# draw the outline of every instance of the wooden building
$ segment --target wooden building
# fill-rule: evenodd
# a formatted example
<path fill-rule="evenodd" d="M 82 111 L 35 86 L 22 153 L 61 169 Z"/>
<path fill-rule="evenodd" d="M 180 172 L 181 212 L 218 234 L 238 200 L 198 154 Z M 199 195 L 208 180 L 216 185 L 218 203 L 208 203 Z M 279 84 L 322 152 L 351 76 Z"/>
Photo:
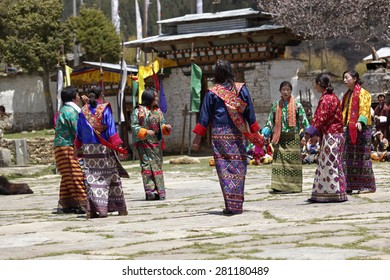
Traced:
<path fill-rule="evenodd" d="M 287 28 L 272 21 L 272 14 L 262 11 L 249 8 L 212 13 L 191 14 L 180 17 L 163 20 L 156 22 L 162 26 L 163 34 L 124 43 L 125 47 L 138 48 L 146 53 L 152 53 L 154 57 L 164 58 L 176 61 L 177 66 L 171 69 L 171 74 L 164 77 L 164 85 L 168 106 L 168 111 L 165 115 L 168 122 L 172 123 L 178 134 L 167 141 L 172 141 L 171 152 L 177 152 L 178 147 L 189 146 L 190 140 L 183 139 L 187 132 L 192 129 L 195 123 L 183 124 L 186 120 L 185 108 L 189 102 L 190 66 L 192 62 L 200 66 L 203 72 L 202 85 L 202 97 L 213 80 L 213 66 L 218 59 L 225 59 L 231 62 L 236 74 L 237 81 L 246 82 L 254 103 L 256 114 L 261 122 L 269 112 L 271 104 L 275 99 L 274 95 L 280 96 L 278 89 L 280 82 L 295 75 L 298 67 L 303 67 L 303 63 L 283 61 L 286 46 L 298 45 L 302 40 Z"/>

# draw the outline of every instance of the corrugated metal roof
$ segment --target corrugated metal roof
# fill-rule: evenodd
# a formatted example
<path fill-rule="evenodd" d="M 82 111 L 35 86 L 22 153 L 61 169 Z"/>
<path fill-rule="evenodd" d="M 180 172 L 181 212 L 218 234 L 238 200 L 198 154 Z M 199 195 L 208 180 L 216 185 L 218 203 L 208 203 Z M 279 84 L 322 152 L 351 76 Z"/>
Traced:
<path fill-rule="evenodd" d="M 205 20 L 210 21 L 217 19 L 222 19 L 236 17 L 245 17 L 253 15 L 263 15 L 266 17 L 272 16 L 272 13 L 264 12 L 250 8 L 245 9 L 239 9 L 235 10 L 223 11 L 215 13 L 190 14 L 180 17 L 172 18 L 164 20 L 157 21 L 157 23 L 162 24 L 172 25 L 175 23 L 179 23 L 195 21 L 201 21 Z"/>
<path fill-rule="evenodd" d="M 390 56 L 390 47 L 384 47 L 382 48 L 377 51 L 376 51 L 378 56 L 380 57 L 378 58 L 389 58 Z M 368 61 L 373 60 L 372 54 L 369 55 L 362 59 L 365 61 Z"/>
<path fill-rule="evenodd" d="M 159 42 L 177 41 L 179 40 L 195 38 L 215 37 L 219 36 L 221 37 L 234 34 L 244 33 L 273 30 L 274 31 L 279 29 L 280 31 L 286 27 L 279 25 L 261 25 L 263 26 L 247 28 L 230 30 L 220 31 L 204 32 L 187 34 L 173 35 L 166 34 L 160 35 L 144 38 L 137 40 L 126 42 L 123 44 L 127 47 L 137 47 L 143 44 L 147 44 Z"/>
<path fill-rule="evenodd" d="M 249 27 L 246 18 L 236 18 L 234 19 L 227 19 L 222 21 L 206 22 L 199 22 L 193 23 L 179 24 L 177 27 L 177 34 L 185 34 L 205 32 L 220 31 L 231 30 L 243 28 L 247 28 Z"/>

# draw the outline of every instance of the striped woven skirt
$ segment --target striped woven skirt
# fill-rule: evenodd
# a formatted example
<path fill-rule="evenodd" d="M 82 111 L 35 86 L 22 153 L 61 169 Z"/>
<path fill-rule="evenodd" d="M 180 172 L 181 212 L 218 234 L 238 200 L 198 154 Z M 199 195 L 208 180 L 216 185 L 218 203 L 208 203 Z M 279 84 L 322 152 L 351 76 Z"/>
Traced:
<path fill-rule="evenodd" d="M 272 166 L 272 171 L 271 188 L 274 192 L 287 193 L 293 193 L 302 192 L 302 164 L 300 146 L 300 138 L 298 134 L 292 133 L 288 133 L 282 132 L 278 143 L 274 145 L 274 154 Z"/>
<path fill-rule="evenodd" d="M 345 146 L 343 156 L 343 169 L 346 177 L 347 187 L 347 191 L 376 192 L 376 186 L 374 174 L 372 167 L 371 152 L 371 135 L 372 127 L 363 127 L 362 131 L 357 133 L 357 142 L 354 146 L 350 141 L 349 129 L 347 128 L 345 132 Z"/>
<path fill-rule="evenodd" d="M 59 146 L 55 147 L 54 151 L 56 163 L 58 170 L 61 175 L 60 189 L 59 198 L 59 211 L 68 212 L 72 212 L 79 209 L 83 211 L 86 211 L 87 200 L 86 189 L 84 182 L 84 175 L 80 167 L 79 162 L 75 159 L 74 152 L 74 148 L 71 146 Z"/>
<path fill-rule="evenodd" d="M 145 194 L 147 200 L 152 200 L 165 199 L 166 195 L 163 172 L 162 167 L 163 161 L 160 147 L 159 146 L 159 142 L 153 143 L 146 141 L 140 141 L 135 143 L 136 148 L 140 159 L 141 173 Z"/>
<path fill-rule="evenodd" d="M 312 192 L 311 200 L 318 202 L 340 202 L 348 200 L 346 190 L 346 182 L 342 166 L 342 154 L 344 146 L 344 140 L 342 132 L 337 134 L 327 134 L 323 136 L 320 153 L 319 153 L 317 169 L 316 169 Z"/>
<path fill-rule="evenodd" d="M 247 170 L 246 149 L 246 141 L 243 136 L 236 128 L 226 127 L 212 127 L 212 143 L 214 154 L 214 158 L 216 169 L 218 176 L 225 203 L 225 209 L 233 213 L 238 214 L 243 212 L 244 192 L 245 178 Z"/>
<path fill-rule="evenodd" d="M 108 212 L 113 212 L 117 211 L 121 214 L 127 212 L 122 185 L 117 166 L 115 156 L 109 148 L 100 144 L 84 144 L 83 147 L 84 166 L 87 185 L 88 211 L 92 216 L 98 213 L 100 217 L 106 217 Z"/>

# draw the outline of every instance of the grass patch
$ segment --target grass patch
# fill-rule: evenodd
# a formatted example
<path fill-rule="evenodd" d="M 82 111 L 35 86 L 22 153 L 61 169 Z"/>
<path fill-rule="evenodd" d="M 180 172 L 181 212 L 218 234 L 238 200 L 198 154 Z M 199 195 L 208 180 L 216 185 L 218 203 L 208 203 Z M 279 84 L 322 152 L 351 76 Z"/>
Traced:
<path fill-rule="evenodd" d="M 17 133 L 5 133 L 3 136 L 4 139 L 10 140 L 19 139 L 24 139 L 45 138 L 54 138 L 55 133 L 54 130 L 55 129 L 47 129 L 45 130 L 33 131 L 29 132 Z"/>
<path fill-rule="evenodd" d="M 287 222 L 287 220 L 286 219 L 282 219 L 277 217 L 273 215 L 268 211 L 264 211 L 263 213 L 263 217 L 266 219 L 273 219 L 279 223 Z"/>
<path fill-rule="evenodd" d="M 216 232 L 211 234 L 207 234 L 191 235 L 186 237 L 186 238 L 190 239 L 207 238 L 205 237 L 209 238 L 212 237 L 217 238 L 221 238 L 233 236 L 236 236 L 237 234 L 228 233 L 220 232 Z"/>
<path fill-rule="evenodd" d="M 67 227 L 62 230 L 63 231 L 73 231 L 81 228 L 79 227 Z"/>
<path fill-rule="evenodd" d="M 97 234 L 107 239 L 115 238 L 114 237 L 114 236 L 110 234 Z"/>
<path fill-rule="evenodd" d="M 11 180 L 21 178 L 37 178 L 43 176 L 51 175 L 55 174 L 56 168 L 54 165 L 48 165 L 48 166 L 44 168 L 39 171 L 32 174 L 24 174 L 16 172 L 17 173 L 11 173 L 6 175 L 7 179 L 11 181 Z"/>
<path fill-rule="evenodd" d="M 134 233 L 138 233 L 150 235 L 157 234 L 157 232 L 153 231 L 134 231 Z"/>

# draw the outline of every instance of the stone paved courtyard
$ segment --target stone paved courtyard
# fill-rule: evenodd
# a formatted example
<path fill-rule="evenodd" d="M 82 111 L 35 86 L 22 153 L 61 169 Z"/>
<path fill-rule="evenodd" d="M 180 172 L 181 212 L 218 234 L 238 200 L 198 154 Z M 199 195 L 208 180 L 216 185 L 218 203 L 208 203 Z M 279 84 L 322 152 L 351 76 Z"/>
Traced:
<path fill-rule="evenodd" d="M 310 197 L 315 165 L 304 165 L 304 192 L 297 194 L 274 195 L 269 192 L 271 166 L 249 166 L 246 182 L 244 211 L 242 215 L 222 216 L 223 200 L 216 174 L 213 167 L 207 167 L 208 158 L 201 158 L 201 164 L 180 165 L 164 164 L 167 197 L 166 201 L 145 201 L 139 168 L 137 162 L 128 162 L 125 166 L 130 175 L 130 179 L 122 179 L 129 215 L 87 220 L 85 215 L 55 214 L 58 198 L 60 176 L 56 174 L 34 177 L 30 168 L 12 169 L 0 169 L 0 173 L 20 172 L 25 174 L 24 178 L 13 179 L 14 182 L 27 182 L 35 194 L 10 196 L 0 196 L 0 260 L 220 260 L 224 259 L 259 260 L 390 260 L 390 163 L 373 163 L 377 184 L 377 193 L 351 195 L 346 203 L 308 204 L 304 201 Z"/>

